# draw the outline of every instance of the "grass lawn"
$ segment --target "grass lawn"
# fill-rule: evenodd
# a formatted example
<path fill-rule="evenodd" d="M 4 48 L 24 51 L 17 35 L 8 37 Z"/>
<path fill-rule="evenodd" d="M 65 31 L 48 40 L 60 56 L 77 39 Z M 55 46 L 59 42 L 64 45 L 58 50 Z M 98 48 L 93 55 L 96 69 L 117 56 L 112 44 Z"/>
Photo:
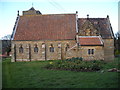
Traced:
<path fill-rule="evenodd" d="M 50 62 L 51 61 L 42 61 L 24 62 L 19 62 L 11 63 L 9 58 L 8 58 L 4 60 L 3 59 L 2 68 L 3 73 L 2 71 L 3 84 L 3 88 L 118 88 L 118 74 L 120 74 L 120 73 L 116 72 L 107 72 L 107 69 L 111 68 L 118 67 L 118 59 L 120 60 L 120 58 L 117 58 L 112 62 L 107 63 L 104 67 L 103 70 L 104 70 L 103 74 L 101 71 L 97 72 L 80 72 L 56 70 L 48 70 L 44 68 L 43 68 L 46 64 Z M 120 65 L 120 61 L 119 62 Z"/>

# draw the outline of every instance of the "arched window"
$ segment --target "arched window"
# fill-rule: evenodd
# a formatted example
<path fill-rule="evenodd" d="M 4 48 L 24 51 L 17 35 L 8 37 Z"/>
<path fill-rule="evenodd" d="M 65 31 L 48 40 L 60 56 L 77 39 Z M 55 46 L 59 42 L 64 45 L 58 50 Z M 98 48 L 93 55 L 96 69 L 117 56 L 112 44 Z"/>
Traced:
<path fill-rule="evenodd" d="M 70 44 L 67 44 L 65 50 L 68 51 L 69 47 L 70 49 L 69 45 Z"/>
<path fill-rule="evenodd" d="M 50 48 L 50 52 L 54 52 L 54 48 L 52 44 L 51 44 Z"/>
<path fill-rule="evenodd" d="M 21 44 L 19 48 L 19 53 L 23 53 L 23 48 Z"/>
<path fill-rule="evenodd" d="M 34 50 L 35 53 L 38 53 L 38 49 L 37 45 L 35 45 Z"/>

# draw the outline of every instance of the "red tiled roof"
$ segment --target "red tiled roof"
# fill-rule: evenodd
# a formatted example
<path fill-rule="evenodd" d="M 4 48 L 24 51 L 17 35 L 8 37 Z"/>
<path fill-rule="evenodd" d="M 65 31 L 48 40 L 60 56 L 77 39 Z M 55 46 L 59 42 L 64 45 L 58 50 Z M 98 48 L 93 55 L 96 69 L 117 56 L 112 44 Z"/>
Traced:
<path fill-rule="evenodd" d="M 79 36 L 79 40 L 78 38 L 80 45 L 103 45 L 102 38 L 98 36 Z"/>
<path fill-rule="evenodd" d="M 17 28 L 15 34 L 13 41 L 14 40 L 56 40 L 71 39 L 75 39 L 76 31 L 76 14 L 53 14 L 51 15 L 36 15 L 20 16 L 20 17 Z"/>

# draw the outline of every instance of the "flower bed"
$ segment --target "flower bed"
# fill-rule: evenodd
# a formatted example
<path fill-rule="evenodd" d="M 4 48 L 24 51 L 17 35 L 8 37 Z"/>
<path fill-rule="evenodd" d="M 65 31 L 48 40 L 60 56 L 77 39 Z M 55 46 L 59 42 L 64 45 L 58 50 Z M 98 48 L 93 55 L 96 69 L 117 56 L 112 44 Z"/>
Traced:
<path fill-rule="evenodd" d="M 45 68 L 50 69 L 64 70 L 79 71 L 87 71 L 85 72 L 92 71 L 100 71 L 98 70 L 102 69 L 103 64 L 105 64 L 104 61 L 97 60 L 91 61 L 83 61 L 83 59 L 81 58 L 70 58 L 72 59 L 60 60 L 56 61 L 52 62 L 52 61 L 48 64 L 45 66 Z"/>

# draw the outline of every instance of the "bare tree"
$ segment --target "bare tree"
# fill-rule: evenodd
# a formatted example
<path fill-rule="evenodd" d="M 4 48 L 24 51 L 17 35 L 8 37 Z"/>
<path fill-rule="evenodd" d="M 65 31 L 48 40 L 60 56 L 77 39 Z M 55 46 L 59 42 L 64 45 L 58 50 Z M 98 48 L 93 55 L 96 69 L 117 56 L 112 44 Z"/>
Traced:
<path fill-rule="evenodd" d="M 6 51 L 8 56 L 11 50 L 11 35 L 5 35 L 7 36 L 2 37 L 2 53 L 3 55 Z"/>
<path fill-rule="evenodd" d="M 11 35 L 7 35 L 1 38 L 3 40 L 10 40 L 11 39 Z"/>

